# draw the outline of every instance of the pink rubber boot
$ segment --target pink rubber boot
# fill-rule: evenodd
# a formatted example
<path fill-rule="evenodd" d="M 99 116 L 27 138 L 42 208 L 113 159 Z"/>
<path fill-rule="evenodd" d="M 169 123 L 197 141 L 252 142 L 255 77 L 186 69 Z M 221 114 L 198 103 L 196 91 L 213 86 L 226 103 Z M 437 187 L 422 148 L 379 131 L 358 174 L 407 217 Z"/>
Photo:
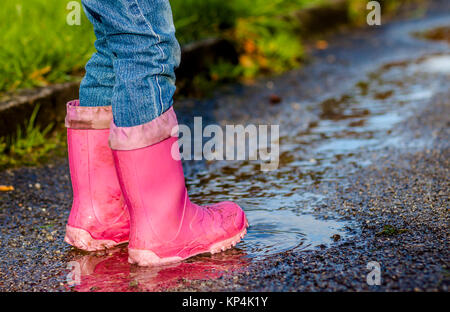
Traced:
<path fill-rule="evenodd" d="M 70 172 L 73 190 L 73 202 L 66 230 L 65 241 L 71 245 L 84 250 L 93 251 L 111 247 L 128 241 L 129 231 L 129 217 L 125 203 L 118 180 L 114 164 L 112 152 L 108 144 L 109 130 L 112 115 L 110 107 L 80 107 L 78 101 L 68 102 L 66 119 L 68 146 L 68 152 Z"/>
<path fill-rule="evenodd" d="M 190 202 L 185 186 L 182 164 L 179 155 L 177 138 L 170 137 L 158 143 L 149 146 L 131 150 L 115 150 L 114 148 L 126 148 L 132 140 L 128 140 L 133 131 L 145 131 L 155 128 L 155 124 L 133 129 L 116 128 L 112 125 L 111 136 L 111 144 L 122 190 L 126 200 L 130 215 L 130 221 L 129 262 L 143 266 L 156 265 L 180 261 L 201 253 L 216 253 L 231 248 L 245 235 L 248 223 L 243 211 L 237 204 L 230 202 L 224 202 L 209 206 L 202 207 Z M 149 136 L 143 136 L 146 141 Z"/>

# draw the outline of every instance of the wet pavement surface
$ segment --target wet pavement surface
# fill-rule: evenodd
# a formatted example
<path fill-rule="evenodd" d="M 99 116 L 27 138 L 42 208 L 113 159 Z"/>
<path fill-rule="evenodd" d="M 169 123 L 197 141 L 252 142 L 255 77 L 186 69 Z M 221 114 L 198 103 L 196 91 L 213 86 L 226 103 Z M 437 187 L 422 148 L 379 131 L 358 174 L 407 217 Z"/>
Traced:
<path fill-rule="evenodd" d="M 180 123 L 192 124 L 194 116 L 204 116 L 203 124 L 257 124 L 280 125 L 280 162 L 277 170 L 262 172 L 258 161 L 184 161 L 186 180 L 192 201 L 202 204 L 224 200 L 234 200 L 243 207 L 249 218 L 250 227 L 246 238 L 233 249 L 220 254 L 198 256 L 178 264 L 156 268 L 144 268 L 127 264 L 127 245 L 96 253 L 87 253 L 74 249 L 63 242 L 65 225 L 71 204 L 71 188 L 67 161 L 59 160 L 39 168 L 24 168 L 0 172 L 0 184 L 14 185 L 15 191 L 0 193 L 0 258 L 0 291 L 176 291 L 197 290 L 304 291 L 369 290 L 448 291 L 450 279 L 448 242 L 449 228 L 448 191 L 449 187 L 450 53 L 448 38 L 436 36 L 436 30 L 450 28 L 450 11 L 444 6 L 440 11 L 417 20 L 396 21 L 385 25 L 336 35 L 329 39 L 327 49 L 313 52 L 308 65 L 279 77 L 260 80 L 251 85 L 229 86 L 207 101 L 182 100 L 175 103 Z M 381 273 L 381 286 L 371 286 L 367 284 L 368 262 L 379 262 Z M 77 285 L 68 285 L 67 276 L 74 265 L 80 268 L 81 279 Z M 428 39 L 414 34 L 427 30 L 434 35 Z M 271 100 L 274 96 L 282 98 L 280 102 Z"/>

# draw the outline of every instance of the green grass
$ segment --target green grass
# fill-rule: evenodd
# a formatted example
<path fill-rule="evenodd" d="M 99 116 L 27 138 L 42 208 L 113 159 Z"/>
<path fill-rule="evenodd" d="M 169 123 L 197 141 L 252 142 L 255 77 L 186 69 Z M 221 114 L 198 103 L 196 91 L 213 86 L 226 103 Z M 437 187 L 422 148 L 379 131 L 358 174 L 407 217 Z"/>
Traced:
<path fill-rule="evenodd" d="M 234 42 L 240 56 L 239 65 L 233 71 L 232 76 L 251 78 L 264 72 L 278 73 L 295 66 L 303 55 L 303 51 L 300 38 L 298 34 L 300 28 L 299 21 L 291 15 L 294 12 L 305 7 L 330 2 L 323 0 L 230 0 L 226 1 L 218 0 L 172 0 L 172 5 L 178 40 L 183 43 L 211 36 L 216 36 L 224 37 Z M 214 68 L 216 80 L 222 76 L 217 77 L 217 72 Z M 225 78 L 230 78 L 228 73 Z"/>
<path fill-rule="evenodd" d="M 54 0 L 16 0 L 3 2 L 0 11 L 0 39 L 2 48 L 0 50 L 0 93 L 15 91 L 19 89 L 36 87 L 54 83 L 79 79 L 85 64 L 94 51 L 93 43 L 95 39 L 91 25 L 83 13 L 80 26 L 68 26 L 65 19 L 69 12 L 66 8 L 68 1 Z M 178 40 L 182 44 L 208 37 L 226 37 L 233 41 L 244 56 L 241 61 L 238 75 L 255 76 L 260 70 L 267 71 L 267 62 L 274 62 L 273 67 L 275 73 L 296 64 L 302 53 L 300 40 L 296 40 L 296 25 L 294 20 L 288 18 L 290 12 L 306 6 L 323 2 L 324 0 L 201 0 L 171 0 Z"/>
<path fill-rule="evenodd" d="M 392 236 L 404 233 L 408 231 L 407 229 L 399 229 L 392 225 L 388 224 L 386 225 L 384 225 L 382 230 L 380 232 L 376 233 L 376 236 Z"/>
<path fill-rule="evenodd" d="M 0 92 L 11 91 L 19 89 L 46 85 L 50 83 L 74 80 L 95 49 L 92 45 L 94 38 L 91 28 L 87 19 L 84 14 L 80 26 L 69 26 L 66 22 L 66 1 L 54 0 L 19 0 L 11 1 L 3 1 L 0 11 L 0 38 L 1 42 L 0 55 Z"/>
<path fill-rule="evenodd" d="M 302 42 L 299 36 L 299 21 L 292 16 L 294 11 L 310 6 L 326 4 L 332 0 L 171 0 L 178 41 L 182 44 L 209 37 L 225 37 L 234 43 L 240 55 L 240 60 L 231 73 L 225 74 L 224 79 L 235 78 L 252 78 L 262 73 L 279 73 L 296 66 L 303 55 Z M 84 66 L 94 51 L 94 36 L 91 25 L 83 12 L 80 26 L 67 26 L 66 17 L 69 12 L 66 8 L 68 1 L 54 0 L 9 0 L 3 2 L 0 11 L 0 93 L 15 91 L 19 89 L 36 87 L 54 83 L 80 79 Z M 365 20 L 365 8 L 366 0 L 350 0 L 349 15 L 355 20 Z M 398 6 L 401 0 L 385 0 L 383 6 L 390 10 Z M 223 75 L 218 76 L 217 68 L 212 68 L 209 78 L 221 80 Z M 404 0 L 408 2 L 420 0 Z"/>

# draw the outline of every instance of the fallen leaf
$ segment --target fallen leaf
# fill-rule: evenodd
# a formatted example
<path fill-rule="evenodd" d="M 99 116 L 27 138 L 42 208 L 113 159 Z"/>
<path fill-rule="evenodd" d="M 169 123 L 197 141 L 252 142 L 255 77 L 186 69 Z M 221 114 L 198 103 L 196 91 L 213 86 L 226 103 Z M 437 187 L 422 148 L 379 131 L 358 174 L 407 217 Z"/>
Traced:
<path fill-rule="evenodd" d="M 5 191 L 3 192 L 10 191 L 14 190 L 14 187 L 13 186 L 1 185 L 0 186 L 0 191 Z"/>
<path fill-rule="evenodd" d="M 36 70 L 30 74 L 30 78 L 33 79 L 38 79 L 42 77 L 44 75 L 50 72 L 51 70 L 51 66 L 46 66 L 46 67 Z"/>
<path fill-rule="evenodd" d="M 273 95 L 270 95 L 269 100 L 271 104 L 277 104 L 281 102 L 282 101 L 281 97 L 275 94 L 271 94 Z"/>
<path fill-rule="evenodd" d="M 256 50 L 256 46 L 253 40 L 246 40 L 244 43 L 244 49 L 246 53 L 251 54 L 255 52 Z"/>
<path fill-rule="evenodd" d="M 51 66 L 46 66 L 46 67 L 36 70 L 29 75 L 29 78 L 34 81 L 40 83 L 40 85 L 48 85 L 48 81 L 43 77 L 50 72 L 52 68 Z"/>
<path fill-rule="evenodd" d="M 340 240 L 341 238 L 342 237 L 338 234 L 333 234 L 331 238 L 336 242 Z"/>
<path fill-rule="evenodd" d="M 239 58 L 239 63 L 245 68 L 249 68 L 254 66 L 254 63 L 251 57 L 247 55 L 241 55 Z"/>
<path fill-rule="evenodd" d="M 316 43 L 316 48 L 320 50 L 324 50 L 327 49 L 328 45 L 327 41 L 323 40 L 318 40 Z"/>

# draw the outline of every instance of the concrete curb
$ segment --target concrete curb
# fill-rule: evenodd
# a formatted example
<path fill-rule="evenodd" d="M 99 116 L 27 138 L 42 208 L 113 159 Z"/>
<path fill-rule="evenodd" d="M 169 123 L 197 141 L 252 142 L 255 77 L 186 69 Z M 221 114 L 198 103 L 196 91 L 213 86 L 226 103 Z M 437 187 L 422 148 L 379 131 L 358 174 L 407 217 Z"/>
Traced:
<path fill-rule="evenodd" d="M 68 82 L 70 83 L 57 84 L 46 87 L 35 89 L 22 91 L 20 94 L 14 95 L 10 98 L 4 101 L 0 102 L 0 137 L 12 134 L 16 132 L 18 126 L 24 125 L 29 119 L 36 105 L 40 105 L 40 109 L 36 120 L 37 124 L 45 125 L 51 122 L 63 122 L 65 115 L 65 103 L 69 100 L 78 97 L 79 82 Z"/>
<path fill-rule="evenodd" d="M 36 122 L 41 125 L 45 125 L 51 122 L 63 122 L 65 114 L 65 102 L 78 97 L 79 82 L 69 82 L 71 83 L 56 84 L 51 86 L 29 90 L 25 90 L 0 102 L 0 137 L 13 134 L 19 125 L 24 125 L 30 117 L 35 106 L 40 104 L 40 109 Z M 238 54 L 232 43 L 224 39 L 213 39 L 204 40 L 183 46 L 182 51 L 182 64 L 176 71 L 180 89 L 189 88 L 189 82 L 200 72 L 206 71 L 209 65 L 220 59 L 238 63 Z M 347 12 L 348 0 L 338 0 L 323 7 L 313 7 L 296 12 L 295 16 L 301 20 L 302 30 L 303 35 L 307 34 L 312 35 L 327 31 L 341 24 L 348 23 Z"/>

